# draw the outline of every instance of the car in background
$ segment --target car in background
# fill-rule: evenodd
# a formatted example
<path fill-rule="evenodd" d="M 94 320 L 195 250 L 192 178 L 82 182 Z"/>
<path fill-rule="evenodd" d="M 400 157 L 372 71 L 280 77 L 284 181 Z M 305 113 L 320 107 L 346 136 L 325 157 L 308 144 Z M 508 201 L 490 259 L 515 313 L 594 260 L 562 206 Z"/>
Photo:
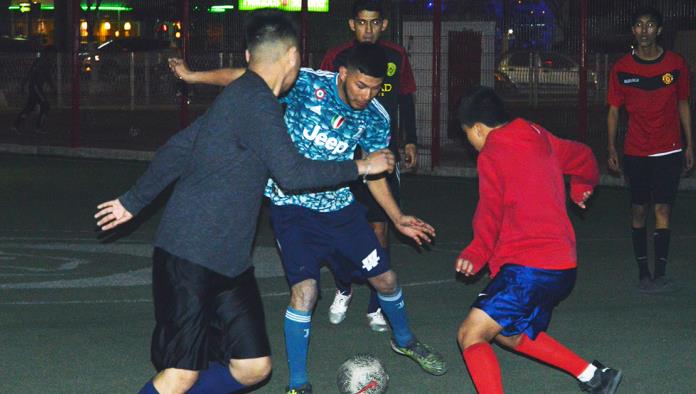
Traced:
<path fill-rule="evenodd" d="M 146 53 L 153 53 L 148 62 L 153 72 L 165 68 L 168 57 L 177 56 L 178 50 L 172 46 L 170 41 L 151 38 L 135 37 L 128 38 L 118 38 L 107 41 L 100 45 L 94 50 L 81 50 L 82 67 L 83 73 L 98 73 L 100 78 L 111 78 L 115 79 L 128 77 L 130 70 L 130 54 L 133 53 L 140 58 Z M 145 62 L 141 59 L 136 59 L 136 67 L 140 68 Z"/>
<path fill-rule="evenodd" d="M 559 52 L 540 50 L 536 51 L 524 50 L 514 50 L 503 55 L 497 65 L 496 71 L 518 90 L 536 89 L 541 92 L 575 93 L 579 85 L 579 65 L 571 57 Z M 588 70 L 587 84 L 592 89 L 596 89 L 598 81 L 597 73 L 593 70 Z"/>

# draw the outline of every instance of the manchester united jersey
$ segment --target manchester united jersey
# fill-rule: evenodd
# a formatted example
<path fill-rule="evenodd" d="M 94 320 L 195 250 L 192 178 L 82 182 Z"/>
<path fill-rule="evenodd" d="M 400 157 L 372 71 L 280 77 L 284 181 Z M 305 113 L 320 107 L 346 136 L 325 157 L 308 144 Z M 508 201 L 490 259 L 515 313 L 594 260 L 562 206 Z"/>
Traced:
<path fill-rule="evenodd" d="M 608 104 L 617 107 L 624 105 L 629 116 L 627 134 L 625 140 L 624 153 L 633 156 L 652 156 L 677 151 L 682 148 L 678 107 L 678 101 L 689 99 L 689 80 L 688 69 L 684 60 L 681 56 L 673 52 L 665 50 L 662 56 L 652 61 L 645 61 L 632 54 L 622 57 L 612 68 L 608 91 Z"/>
<path fill-rule="evenodd" d="M 354 110 L 339 97 L 337 86 L 338 73 L 302 68 L 294 88 L 280 100 L 286 104 L 285 121 L 290 137 L 300 153 L 312 160 L 335 161 L 352 160 L 355 148 L 359 144 L 362 150 L 368 153 L 385 148 L 390 144 L 389 117 L 382 105 L 373 99 L 365 110 Z M 351 204 L 354 199 L 348 186 L 327 190 L 315 190 L 299 192 L 288 192 L 271 178 L 264 192 L 274 205 L 297 205 L 321 212 L 330 212 L 339 210 Z"/>

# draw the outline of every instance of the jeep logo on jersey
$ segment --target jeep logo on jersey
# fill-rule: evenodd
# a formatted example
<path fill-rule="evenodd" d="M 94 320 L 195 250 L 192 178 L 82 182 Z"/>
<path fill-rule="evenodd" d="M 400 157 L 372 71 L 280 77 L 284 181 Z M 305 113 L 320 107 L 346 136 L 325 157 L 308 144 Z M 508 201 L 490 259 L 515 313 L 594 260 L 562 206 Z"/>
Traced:
<path fill-rule="evenodd" d="M 333 129 L 337 129 L 343 125 L 345 119 L 343 116 L 339 115 L 335 115 L 332 119 L 331 123 Z"/>
<path fill-rule="evenodd" d="M 391 77 L 395 75 L 397 68 L 396 64 L 392 62 L 390 62 L 388 63 L 387 72 L 387 76 Z"/>
<path fill-rule="evenodd" d="M 674 80 L 674 78 L 672 74 L 671 73 L 667 73 L 662 76 L 662 80 L 665 85 L 670 85 Z"/>
<path fill-rule="evenodd" d="M 308 140 L 313 141 L 315 145 L 324 147 L 328 150 L 330 150 L 332 154 L 336 155 L 344 152 L 348 149 L 349 145 L 345 142 L 339 140 L 333 137 L 328 137 L 328 134 L 324 132 L 320 132 L 322 126 L 316 125 L 310 133 L 307 129 L 303 129 L 303 137 Z"/>

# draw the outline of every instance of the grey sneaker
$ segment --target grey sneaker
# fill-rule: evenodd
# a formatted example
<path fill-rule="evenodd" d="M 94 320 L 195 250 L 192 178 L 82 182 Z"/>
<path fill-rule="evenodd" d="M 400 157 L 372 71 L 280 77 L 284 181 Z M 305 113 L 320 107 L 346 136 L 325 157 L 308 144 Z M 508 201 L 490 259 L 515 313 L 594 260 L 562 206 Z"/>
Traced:
<path fill-rule="evenodd" d="M 420 365 L 422 369 L 431 374 L 437 376 L 445 374 L 447 371 L 447 367 L 443 357 L 429 346 L 422 343 L 416 339 L 413 339 L 411 343 L 401 348 L 392 338 L 391 343 L 392 349 L 397 353 L 408 357 L 415 361 Z"/>
<path fill-rule="evenodd" d="M 642 293 L 650 293 L 654 291 L 656 287 L 654 282 L 653 281 L 650 277 L 644 277 L 640 279 L 638 287 L 638 291 Z"/>
<path fill-rule="evenodd" d="M 666 293 L 676 292 L 676 291 L 680 290 L 680 286 L 674 281 L 664 276 L 656 277 L 653 281 L 653 289 L 649 293 L 657 294 Z"/>
<path fill-rule="evenodd" d="M 582 391 L 594 394 L 611 394 L 615 393 L 622 379 L 622 371 L 606 367 L 596 360 L 591 363 L 597 368 L 591 380 L 587 382 L 580 382 L 579 385 Z"/>
<path fill-rule="evenodd" d="M 368 320 L 368 324 L 372 331 L 379 332 L 384 332 L 388 331 L 389 327 L 381 311 L 381 308 L 378 308 L 376 312 L 366 314 L 367 320 Z"/>
<path fill-rule="evenodd" d="M 347 310 L 350 303 L 352 297 L 352 293 L 347 294 L 343 294 L 341 291 L 337 290 L 333 301 L 330 307 L 329 312 L 329 319 L 332 324 L 339 324 L 345 319 Z"/>

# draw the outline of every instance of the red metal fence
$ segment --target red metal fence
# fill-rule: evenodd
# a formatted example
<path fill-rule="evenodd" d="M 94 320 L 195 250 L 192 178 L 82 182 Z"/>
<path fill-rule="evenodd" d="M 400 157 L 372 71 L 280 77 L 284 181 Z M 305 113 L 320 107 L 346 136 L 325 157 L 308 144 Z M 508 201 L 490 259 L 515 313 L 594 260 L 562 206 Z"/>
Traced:
<path fill-rule="evenodd" d="M 475 85 L 493 86 L 505 98 L 514 114 L 530 117 L 560 135 L 588 141 L 598 153 L 604 152 L 605 102 L 608 70 L 614 60 L 631 49 L 630 14 L 640 4 L 650 4 L 664 12 L 665 26 L 661 44 L 685 54 L 692 67 L 696 62 L 696 1 L 579 0 L 397 0 L 385 2 L 391 26 L 382 36 L 406 47 L 417 82 L 416 103 L 420 167 L 425 170 L 449 164 L 448 151 L 459 153 L 463 144 L 453 111 L 465 89 Z M 50 52 L 55 89 L 49 92 L 52 108 L 46 135 L 34 135 L 28 122 L 18 138 L 0 134 L 0 142 L 154 150 L 183 124 L 205 110 L 220 89 L 208 86 L 184 86 L 172 77 L 165 62 L 170 55 L 185 55 L 193 70 L 244 65 L 243 24 L 249 13 L 236 7 L 212 9 L 223 2 L 157 0 L 128 3 L 132 10 L 113 14 L 77 10 L 79 2 L 68 0 L 60 3 L 69 10 L 42 11 L 27 18 L 27 26 L 38 26 L 58 14 L 79 15 L 68 28 L 59 29 L 54 20 L 52 35 L 67 34 L 77 50 Z M 330 1 L 329 12 L 293 12 L 302 27 L 307 64 L 317 68 L 328 48 L 353 38 L 348 26 L 351 1 Z M 0 53 L 0 66 L 5 71 L 0 78 L 0 121 L 9 128 L 26 97 L 19 87 L 36 54 L 28 52 Z M 88 20 L 94 29 L 101 25 L 97 39 L 122 42 L 137 29 L 140 36 L 149 38 L 151 46 L 108 49 L 111 43 L 99 48 L 81 43 L 86 40 L 84 26 Z M 105 21 L 110 22 L 111 30 L 104 32 Z M 157 47 L 158 41 L 167 43 L 166 48 Z M 43 37 L 59 43 L 59 37 Z M 134 27 L 125 31 L 126 23 Z"/>

